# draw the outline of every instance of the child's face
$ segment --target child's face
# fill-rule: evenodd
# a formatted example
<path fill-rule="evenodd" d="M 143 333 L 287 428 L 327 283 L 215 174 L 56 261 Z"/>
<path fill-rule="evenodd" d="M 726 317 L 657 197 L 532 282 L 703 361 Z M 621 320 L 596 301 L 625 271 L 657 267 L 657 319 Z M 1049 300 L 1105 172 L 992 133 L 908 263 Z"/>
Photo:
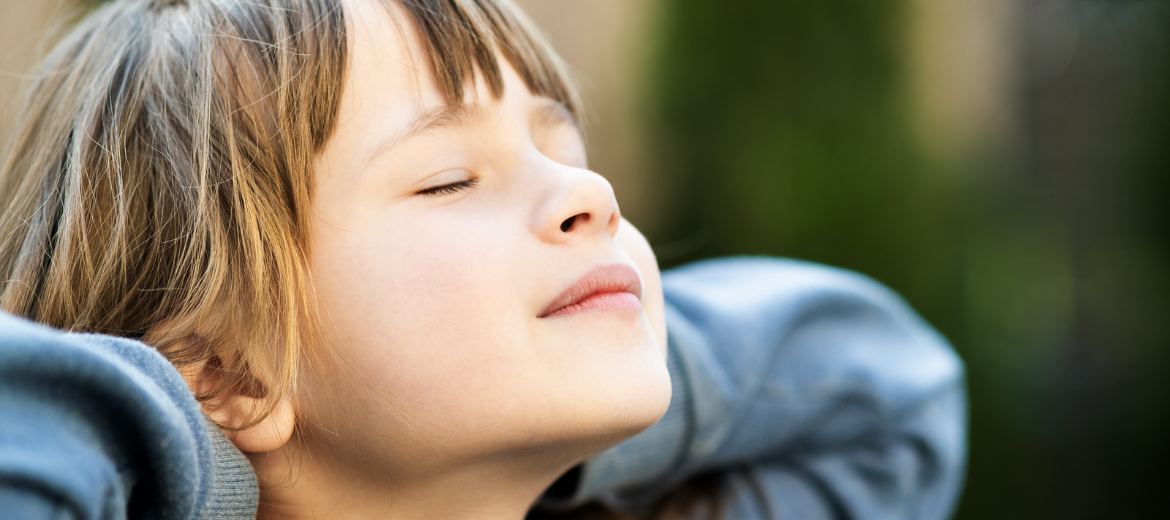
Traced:
<path fill-rule="evenodd" d="M 337 129 L 317 161 L 313 205 L 314 233 L 311 268 L 328 346 L 313 349 L 295 404 L 315 459 L 342 461 L 347 470 L 400 477 L 521 454 L 546 461 L 550 452 L 584 457 L 648 427 L 662 415 L 669 401 L 670 385 L 664 361 L 665 331 L 659 272 L 647 242 L 629 223 L 620 219 L 610 183 L 586 168 L 584 146 L 574 123 L 556 102 L 532 95 L 504 57 L 505 95 L 496 101 L 481 80 L 468 88 L 465 109 L 452 111 L 431 81 L 421 51 L 410 49 L 416 36 L 408 15 L 399 8 L 398 26 L 380 1 L 354 0 L 346 4 L 350 28 L 350 61 Z M 601 266 L 629 267 L 640 276 L 641 294 L 601 297 L 599 306 L 551 316 L 541 316 L 565 290 Z"/>

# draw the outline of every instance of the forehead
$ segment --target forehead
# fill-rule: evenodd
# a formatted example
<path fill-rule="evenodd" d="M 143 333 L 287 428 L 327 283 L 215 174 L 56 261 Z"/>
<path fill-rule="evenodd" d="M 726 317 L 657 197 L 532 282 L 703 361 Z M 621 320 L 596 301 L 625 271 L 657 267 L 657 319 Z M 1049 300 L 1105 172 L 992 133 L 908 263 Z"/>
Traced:
<path fill-rule="evenodd" d="M 443 104 L 444 99 L 429 71 L 424 53 L 419 43 L 419 34 L 409 14 L 396 2 L 373 0 L 344 0 L 349 41 L 348 64 L 339 111 L 339 124 L 355 123 L 361 114 L 377 113 L 384 123 L 406 124 L 414 115 L 427 108 Z"/>
<path fill-rule="evenodd" d="M 388 0 L 342 0 L 346 11 L 348 47 L 348 65 L 339 106 L 337 124 L 329 143 L 327 156 L 377 157 L 412 133 L 439 127 L 452 127 L 478 119 L 465 116 L 490 112 L 482 109 L 497 100 L 528 107 L 532 123 L 546 128 L 563 124 L 578 127 L 570 99 L 555 99 L 561 77 L 545 78 L 544 87 L 555 86 L 547 95 L 534 95 L 530 90 L 534 87 L 517 75 L 510 60 L 497 54 L 491 66 L 495 71 L 498 86 L 495 90 L 476 67 L 474 80 L 462 81 L 461 97 L 453 101 L 449 89 L 439 85 L 450 70 L 436 71 L 441 66 L 432 61 L 436 49 L 424 47 L 424 39 L 415 23 L 416 18 L 399 2 Z M 550 55 L 525 61 L 520 66 L 531 74 L 535 68 L 547 72 L 546 64 L 556 56 Z M 439 56 L 436 60 L 459 59 L 453 56 Z M 448 54 L 458 53 L 446 48 Z"/>
<path fill-rule="evenodd" d="M 420 46 L 418 31 L 411 17 L 398 2 L 378 0 L 342 0 L 346 13 L 348 47 L 346 72 L 337 113 L 337 123 L 326 147 L 326 155 L 338 158 L 365 156 L 387 138 L 408 127 L 417 116 L 429 109 L 444 106 L 447 102 L 431 76 L 425 54 Z M 329 176 L 332 168 L 318 170 Z"/>

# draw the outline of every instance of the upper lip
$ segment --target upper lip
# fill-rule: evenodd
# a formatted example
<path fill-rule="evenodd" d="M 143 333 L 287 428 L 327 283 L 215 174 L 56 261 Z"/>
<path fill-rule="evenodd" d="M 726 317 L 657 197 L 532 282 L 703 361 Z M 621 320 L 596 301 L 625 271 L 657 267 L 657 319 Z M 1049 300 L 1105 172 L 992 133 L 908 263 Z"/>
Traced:
<path fill-rule="evenodd" d="M 642 291 L 642 286 L 640 278 L 636 270 L 627 264 L 616 263 L 603 265 L 593 269 L 580 278 L 556 297 L 542 310 L 538 317 L 542 318 L 561 309 L 578 303 L 592 296 L 599 294 L 621 292 L 628 292 L 641 299 Z"/>

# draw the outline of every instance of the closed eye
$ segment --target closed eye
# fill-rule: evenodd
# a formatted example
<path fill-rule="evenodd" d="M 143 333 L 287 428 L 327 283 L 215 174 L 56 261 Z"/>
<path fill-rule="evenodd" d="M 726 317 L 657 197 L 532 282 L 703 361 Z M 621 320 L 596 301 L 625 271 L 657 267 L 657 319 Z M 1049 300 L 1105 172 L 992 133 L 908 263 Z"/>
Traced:
<path fill-rule="evenodd" d="M 439 196 L 455 194 L 473 187 L 478 183 L 478 179 L 469 179 L 447 184 L 433 187 L 422 190 L 417 193 L 418 195 L 429 196 Z"/>

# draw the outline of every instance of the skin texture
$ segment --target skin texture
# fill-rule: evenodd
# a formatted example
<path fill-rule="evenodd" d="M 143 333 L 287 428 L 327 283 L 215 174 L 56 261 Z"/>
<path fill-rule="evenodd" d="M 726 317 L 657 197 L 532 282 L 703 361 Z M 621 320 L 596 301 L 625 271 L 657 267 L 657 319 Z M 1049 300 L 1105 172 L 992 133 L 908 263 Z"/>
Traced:
<path fill-rule="evenodd" d="M 253 430 L 231 434 L 239 446 L 250 453 L 262 486 L 262 518 L 519 518 L 560 474 L 586 458 L 650 426 L 664 413 L 670 398 L 661 285 L 655 259 L 645 239 L 621 216 L 609 182 L 588 169 L 579 129 L 553 101 L 531 95 L 503 56 L 505 95 L 495 100 L 482 82 L 468 85 L 463 109 L 443 119 L 448 124 L 402 140 L 420 114 L 449 107 L 427 75 L 408 13 L 374 0 L 346 1 L 351 43 L 350 65 L 336 131 L 317 160 L 313 207 L 314 233 L 310 261 L 326 344 L 313 346 L 293 399 Z M 638 270 L 643 288 L 638 309 L 592 311 L 540 318 L 543 308 L 594 267 L 623 263 Z"/>

